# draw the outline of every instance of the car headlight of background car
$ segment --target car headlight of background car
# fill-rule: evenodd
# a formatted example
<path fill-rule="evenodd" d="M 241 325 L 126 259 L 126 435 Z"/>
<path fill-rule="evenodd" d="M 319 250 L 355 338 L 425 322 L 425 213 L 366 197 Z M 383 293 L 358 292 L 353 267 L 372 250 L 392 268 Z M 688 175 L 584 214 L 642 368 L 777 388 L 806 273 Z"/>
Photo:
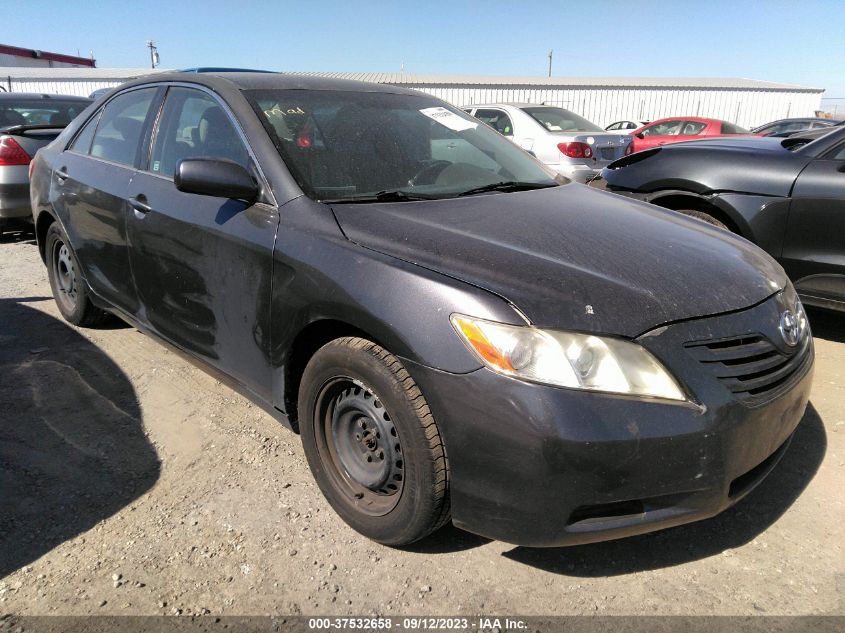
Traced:
<path fill-rule="evenodd" d="M 549 330 L 498 323 L 453 313 L 451 319 L 453 326 L 468 346 L 489 368 L 498 373 L 526 380 L 555 386 L 683 401 L 687 399 L 676 381 L 657 359 L 639 344 L 620 339 L 573 332 Z"/>

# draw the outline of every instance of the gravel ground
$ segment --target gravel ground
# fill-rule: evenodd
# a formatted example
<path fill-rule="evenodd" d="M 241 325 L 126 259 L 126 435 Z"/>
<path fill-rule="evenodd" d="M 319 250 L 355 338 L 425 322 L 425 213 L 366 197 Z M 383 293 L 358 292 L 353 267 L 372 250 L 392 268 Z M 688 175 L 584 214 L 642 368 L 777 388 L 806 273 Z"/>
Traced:
<path fill-rule="evenodd" d="M 529 549 L 487 540 L 449 527 L 411 549 L 391 549 L 369 542 L 346 526 L 330 509 L 310 476 L 298 438 L 246 400 L 134 329 L 118 325 L 106 330 L 81 330 L 63 322 L 53 302 L 45 271 L 30 237 L 17 235 L 0 240 L 0 614 L 449 614 L 714 614 L 735 615 L 842 614 L 845 448 L 845 315 L 811 312 L 818 355 L 811 405 L 785 458 L 768 479 L 736 507 L 705 522 L 609 543 L 548 550 Z"/>

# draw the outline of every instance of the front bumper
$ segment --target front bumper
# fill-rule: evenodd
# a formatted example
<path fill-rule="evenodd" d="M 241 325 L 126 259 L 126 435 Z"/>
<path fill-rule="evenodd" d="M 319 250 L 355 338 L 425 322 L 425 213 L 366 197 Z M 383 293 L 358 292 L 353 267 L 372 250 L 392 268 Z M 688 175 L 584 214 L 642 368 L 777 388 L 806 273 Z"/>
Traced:
<path fill-rule="evenodd" d="M 425 394 L 444 439 L 450 465 L 453 522 L 459 527 L 498 540 L 528 546 L 562 546 L 608 540 L 661 529 L 713 516 L 739 500 L 761 481 L 783 455 L 808 402 L 812 378 L 813 352 L 811 339 L 801 368 L 767 400 L 749 403 L 738 400 L 713 373 L 688 354 L 683 342 L 752 331 L 770 330 L 779 311 L 772 299 L 751 310 L 669 326 L 639 340 L 673 370 L 697 402 L 673 403 L 547 387 L 507 378 L 484 369 L 458 376 L 405 362 Z"/>

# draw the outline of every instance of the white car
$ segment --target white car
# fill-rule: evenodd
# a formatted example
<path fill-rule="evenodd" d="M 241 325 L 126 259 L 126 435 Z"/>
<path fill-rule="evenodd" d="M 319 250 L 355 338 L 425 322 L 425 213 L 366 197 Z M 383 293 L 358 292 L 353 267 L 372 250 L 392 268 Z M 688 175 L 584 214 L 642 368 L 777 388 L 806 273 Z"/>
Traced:
<path fill-rule="evenodd" d="M 605 127 L 605 131 L 612 132 L 629 134 L 635 130 L 649 123 L 645 121 L 626 121 L 616 121 Z"/>
<path fill-rule="evenodd" d="M 492 127 L 550 167 L 574 181 L 584 183 L 596 176 L 611 162 L 630 153 L 631 137 L 625 133 L 610 133 L 572 112 L 562 108 L 538 104 L 518 103 L 496 103 L 465 106 L 461 109 Z"/>

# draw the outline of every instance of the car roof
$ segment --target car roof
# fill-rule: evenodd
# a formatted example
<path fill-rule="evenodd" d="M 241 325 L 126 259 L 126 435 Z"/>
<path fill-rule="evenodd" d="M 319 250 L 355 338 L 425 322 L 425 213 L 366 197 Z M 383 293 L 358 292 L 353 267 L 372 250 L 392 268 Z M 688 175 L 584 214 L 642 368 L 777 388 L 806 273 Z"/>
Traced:
<path fill-rule="evenodd" d="M 727 121 L 716 119 L 703 117 L 689 116 L 672 116 L 651 121 L 651 122 L 646 125 L 652 125 L 672 121 L 690 121 L 708 123 L 730 123 Z"/>
<path fill-rule="evenodd" d="M 59 99 L 69 101 L 73 101 L 90 102 L 89 98 L 76 95 L 50 94 L 44 93 L 34 93 L 0 92 L 0 101 L 12 101 L 25 99 L 28 100 L 35 100 L 44 99 L 42 100 Z"/>
<path fill-rule="evenodd" d="M 297 89 L 308 90 L 322 90 L 390 93 L 397 94 L 422 95 L 420 92 L 396 86 L 349 80 L 288 73 L 247 72 L 217 71 L 215 72 L 172 72 L 152 74 L 123 85 L 126 86 L 137 86 L 151 83 L 170 82 L 181 82 L 198 84 L 211 88 L 236 88 L 242 90 L 267 90 L 272 89 L 293 90 Z"/>
<path fill-rule="evenodd" d="M 460 107 L 469 109 L 472 108 L 499 107 L 510 107 L 519 109 L 531 107 L 531 108 L 542 107 L 565 109 L 561 107 L 548 104 L 544 104 L 521 102 L 493 102 L 489 103 L 464 105 Z"/>

